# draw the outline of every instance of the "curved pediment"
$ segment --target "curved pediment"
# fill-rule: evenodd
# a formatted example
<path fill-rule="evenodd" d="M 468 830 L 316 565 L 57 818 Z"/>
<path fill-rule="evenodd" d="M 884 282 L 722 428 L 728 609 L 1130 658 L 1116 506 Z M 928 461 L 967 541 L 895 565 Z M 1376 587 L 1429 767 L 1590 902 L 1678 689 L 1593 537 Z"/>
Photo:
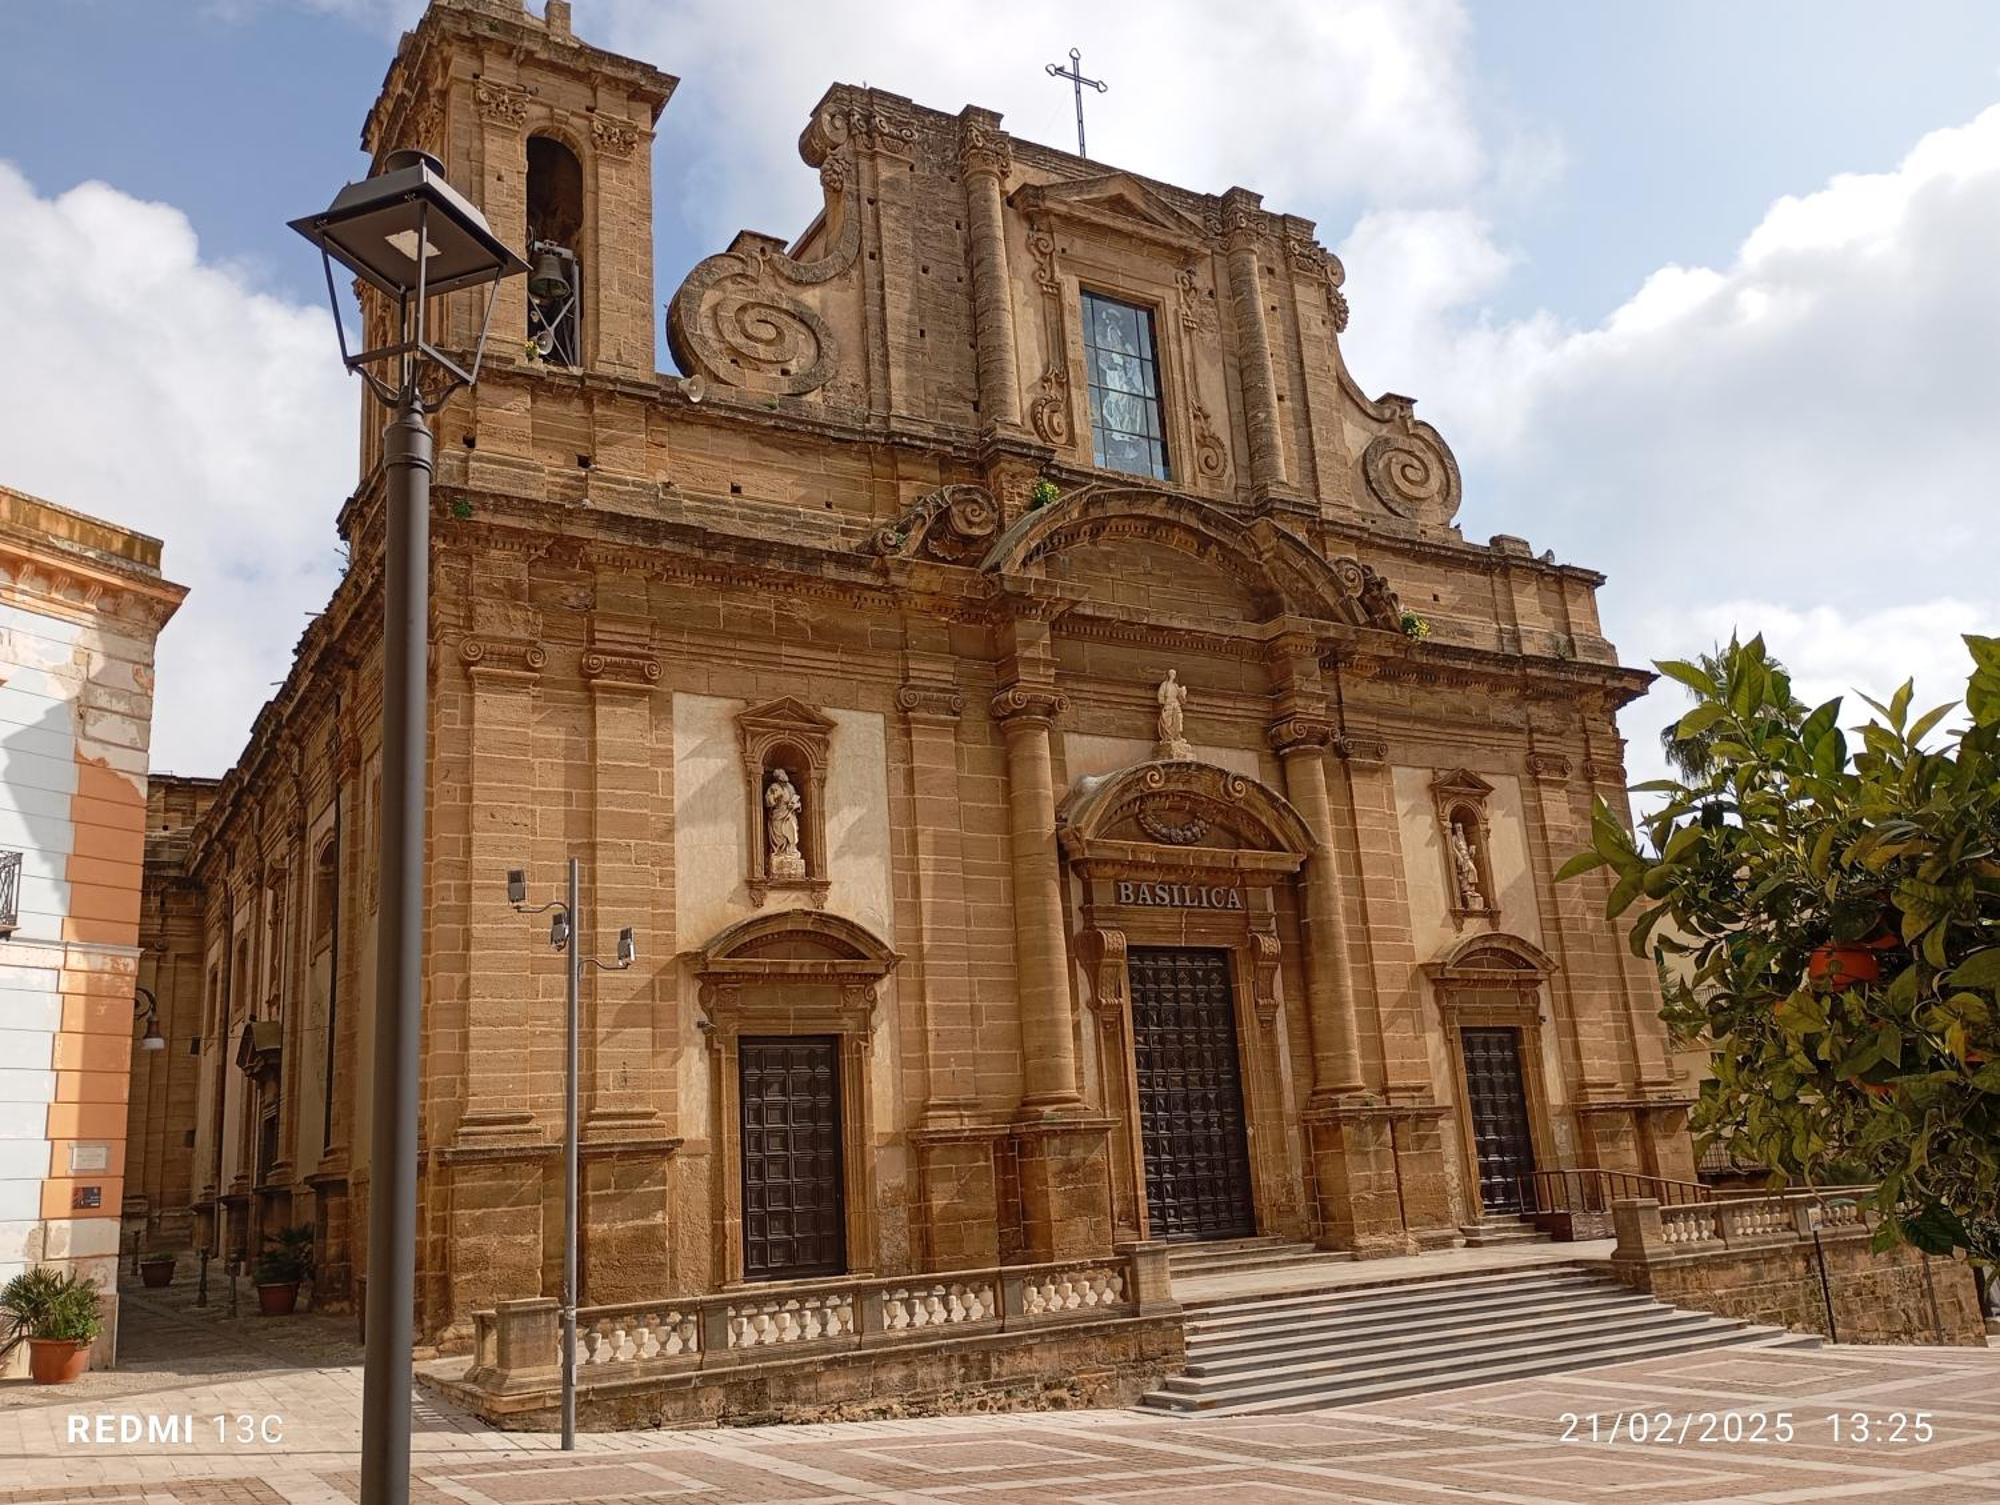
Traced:
<path fill-rule="evenodd" d="M 1064 852 L 1073 859 L 1131 856 L 1147 848 L 1171 850 L 1154 858 L 1194 866 L 1215 862 L 1219 854 L 1266 855 L 1278 861 L 1251 861 L 1250 867 L 1291 872 L 1315 849 L 1310 829 L 1289 802 L 1261 781 L 1216 765 L 1193 760 L 1148 761 L 1117 771 L 1080 780 L 1057 811 L 1057 833 Z"/>
<path fill-rule="evenodd" d="M 851 919 L 817 910 L 788 909 L 754 915 L 723 930 L 693 954 L 697 973 L 706 977 L 722 974 L 882 977 L 895 968 L 901 957 L 871 931 Z"/>
<path fill-rule="evenodd" d="M 1262 618 L 1283 614 L 1391 631 L 1399 630 L 1401 607 L 1393 591 L 1378 573 L 1348 556 L 1330 560 L 1267 518 L 1245 523 L 1219 508 L 1183 495 L 1147 487 L 1105 484 L 1084 487 L 1022 517 L 994 542 L 979 568 L 994 577 L 1053 577 L 1058 559 L 1074 549 L 1139 546 L 1172 550 L 1224 573 L 1244 587 Z"/>
<path fill-rule="evenodd" d="M 1520 935 L 1501 933 L 1477 933 L 1464 937 L 1425 967 L 1432 977 L 1442 982 L 1527 987 L 1537 986 L 1559 970 L 1555 960 L 1540 947 Z"/>

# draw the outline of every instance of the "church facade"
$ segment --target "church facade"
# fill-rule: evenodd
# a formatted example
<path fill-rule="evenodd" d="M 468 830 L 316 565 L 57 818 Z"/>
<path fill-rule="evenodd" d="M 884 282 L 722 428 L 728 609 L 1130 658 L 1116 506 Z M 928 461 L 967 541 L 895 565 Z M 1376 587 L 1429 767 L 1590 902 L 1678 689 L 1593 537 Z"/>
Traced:
<path fill-rule="evenodd" d="M 1646 686 L 1600 635 L 1593 572 L 1458 532 L 1459 475 L 1447 445 L 1402 396 L 1367 397 L 1342 364 L 1343 269 L 1305 223 L 1243 191 L 1194 193 L 1009 136 L 989 110 L 942 113 L 881 90 L 836 86 L 807 115 L 799 147 L 824 206 L 796 240 L 747 231 L 693 269 L 664 306 L 674 374 L 657 370 L 650 141 L 675 79 L 577 40 L 563 0 L 435 0 L 391 63 L 363 145 L 428 150 L 538 272 L 502 289 L 485 374 L 438 416 L 421 1174 L 420 1331 L 444 1345 L 470 1342 L 478 1312 L 558 1288 L 564 962 L 506 899 L 511 868 L 540 903 L 581 859 L 583 954 L 608 958 L 629 925 L 638 965 L 586 974 L 582 1021 L 583 1301 L 596 1304 L 788 1282 L 1095 1258 L 1132 1243 L 1276 1236 L 1367 1256 L 1444 1248 L 1517 1205 L 1534 1171 L 1587 1165 L 1691 1179 L 1685 1108 L 1648 971 L 1604 917 L 1600 875 L 1557 885 L 1599 798 L 1625 809 L 1616 709 Z M 245 1255 L 278 1226 L 315 1227 L 322 1300 L 352 1296 L 364 1274 L 379 778 L 380 484 L 365 479 L 338 519 L 353 561 L 244 752 L 155 870 L 176 999 L 200 1062 L 191 1118 L 134 1143 L 132 1185 L 185 1189 L 127 1209 L 143 1238 Z M 446 328 L 469 346 L 479 314 L 463 294 Z M 362 474 L 372 475 L 382 413 L 366 406 Z"/>

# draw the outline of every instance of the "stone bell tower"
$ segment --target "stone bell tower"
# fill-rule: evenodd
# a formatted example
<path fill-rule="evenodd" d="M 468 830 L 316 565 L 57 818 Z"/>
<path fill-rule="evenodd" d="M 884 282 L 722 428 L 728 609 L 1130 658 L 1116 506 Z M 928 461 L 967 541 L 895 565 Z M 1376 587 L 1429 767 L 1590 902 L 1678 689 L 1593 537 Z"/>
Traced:
<path fill-rule="evenodd" d="M 496 234 L 530 259 L 531 275 L 504 283 L 494 308 L 487 358 L 541 363 L 551 368 L 650 379 L 655 370 L 650 149 L 652 128 L 678 81 L 648 65 L 581 43 L 571 33 L 571 0 L 546 0 L 544 15 L 533 15 L 522 0 L 432 0 L 422 19 L 402 40 L 362 134 L 362 148 L 378 161 L 387 151 L 414 146 L 440 158 L 452 183 L 483 211 Z M 469 347 L 476 337 L 484 294 L 455 296 L 441 332 L 447 345 Z"/>

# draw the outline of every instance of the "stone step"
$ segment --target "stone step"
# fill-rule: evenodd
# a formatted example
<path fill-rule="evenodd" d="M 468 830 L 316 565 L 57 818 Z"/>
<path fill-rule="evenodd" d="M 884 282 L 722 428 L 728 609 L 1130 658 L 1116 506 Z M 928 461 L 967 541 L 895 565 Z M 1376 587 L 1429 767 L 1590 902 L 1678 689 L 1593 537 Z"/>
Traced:
<path fill-rule="evenodd" d="M 1302 1380 L 1343 1379 L 1349 1375 L 1388 1372 L 1416 1375 L 1517 1356 L 1529 1345 L 1537 1352 L 1615 1341 L 1633 1341 L 1683 1332 L 1737 1326 L 1703 1313 L 1680 1311 L 1654 1302 L 1637 1308 L 1575 1321 L 1542 1320 L 1504 1330 L 1466 1329 L 1429 1339 L 1421 1345 L 1376 1344 L 1351 1352 L 1338 1348 L 1275 1363 L 1254 1361 L 1233 1367 L 1189 1366 L 1185 1373 L 1166 1379 L 1164 1389 L 1177 1394 L 1207 1394 L 1293 1385 Z"/>
<path fill-rule="evenodd" d="M 1246 1261 L 1277 1261 L 1317 1256 L 1323 1253 L 1310 1243 L 1268 1238 L 1249 1240 L 1229 1240 L 1176 1245 L 1168 1249 L 1168 1266 L 1175 1274 L 1188 1273 Z"/>
<path fill-rule="evenodd" d="M 1183 1262 L 1170 1262 L 1169 1270 L 1172 1277 L 1181 1280 L 1205 1278 L 1211 1275 L 1295 1268 L 1318 1263 L 1352 1263 L 1352 1255 L 1344 1252 L 1318 1250 L 1310 1246 L 1289 1246 L 1281 1249 L 1239 1252 Z"/>
<path fill-rule="evenodd" d="M 1214 1416 L 1290 1412 L 1363 1403 L 1542 1374 L 1622 1363 L 1637 1359 L 1729 1347 L 1811 1348 L 1819 1346 L 1819 1339 L 1774 1329 L 1733 1324 L 1718 1319 L 1714 1330 L 1698 1329 L 1640 1341 L 1541 1348 L 1455 1370 L 1396 1374 L 1389 1365 L 1376 1372 L 1351 1374 L 1338 1382 L 1289 1389 L 1280 1394 L 1250 1397 L 1241 1393 L 1190 1398 L 1163 1391 L 1147 1392 L 1140 1404 L 1150 1408 Z"/>
<path fill-rule="evenodd" d="M 1358 1325 L 1340 1318 L 1287 1322 L 1282 1331 L 1257 1330 L 1252 1332 L 1188 1338 L 1189 1373 L 1204 1372 L 1215 1366 L 1236 1366 L 1295 1351 L 1336 1349 L 1347 1354 L 1387 1346 L 1408 1346 L 1412 1341 L 1468 1329 L 1466 1317 L 1451 1313 L 1424 1320 L 1401 1319 Z M 1476 1329 L 1483 1332 L 1516 1331 L 1557 1322 L 1574 1323 L 1659 1304 L 1630 1292 L 1624 1294 L 1525 1302 L 1481 1313 Z"/>
<path fill-rule="evenodd" d="M 1599 1299 L 1617 1299 L 1633 1293 L 1586 1282 L 1462 1296 L 1450 1302 L 1342 1303 L 1337 1301 L 1289 1307 L 1262 1320 L 1241 1314 L 1222 1321 L 1197 1320 L 1184 1326 L 1189 1346 L 1236 1343 L 1273 1336 L 1284 1337 L 1302 1331 L 1350 1331 L 1358 1334 L 1380 1330 L 1416 1332 L 1475 1326 L 1528 1310 L 1545 1309 L 1558 1314 L 1569 1306 Z"/>
<path fill-rule="evenodd" d="M 1477 1224 L 1461 1225 L 1460 1232 L 1467 1248 L 1479 1248 L 1552 1242 L 1550 1236 L 1524 1217 L 1495 1217 L 1484 1219 Z"/>
<path fill-rule="evenodd" d="M 1429 1283 L 1355 1286 L 1276 1294 L 1259 1300 L 1234 1297 L 1217 1303 L 1186 1303 L 1188 1332 L 1201 1332 L 1330 1310 L 1352 1315 L 1474 1307 L 1487 1300 L 1511 1300 L 1531 1292 L 1579 1292 L 1603 1290 L 1607 1283 L 1605 1277 L 1574 1267 L 1560 1266 L 1528 1273 L 1508 1272 Z"/>

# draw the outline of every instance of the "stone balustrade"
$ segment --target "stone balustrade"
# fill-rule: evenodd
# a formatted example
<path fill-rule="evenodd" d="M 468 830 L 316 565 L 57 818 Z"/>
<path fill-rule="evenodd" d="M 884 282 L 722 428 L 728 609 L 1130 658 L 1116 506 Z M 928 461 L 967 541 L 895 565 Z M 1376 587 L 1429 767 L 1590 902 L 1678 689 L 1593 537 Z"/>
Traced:
<path fill-rule="evenodd" d="M 1161 1316 L 1175 1311 L 1163 1245 L 1127 1245 L 1110 1258 L 948 1272 L 920 1277 L 849 1277 L 744 1288 L 707 1295 L 578 1309 L 578 1385 L 640 1376 L 919 1341 L 949 1330 L 955 1335 L 998 1334 L 1105 1319 Z M 463 1383 L 495 1395 L 546 1388 L 559 1373 L 560 1308 L 552 1298 L 510 1301 L 474 1315 L 473 1361 Z"/>
<path fill-rule="evenodd" d="M 1641 1263 L 1667 1255 L 1695 1254 L 1810 1239 L 1815 1227 L 1825 1235 L 1867 1233 L 1872 1226 L 1864 1209 L 1849 1195 L 1807 1189 L 1766 1196 L 1731 1197 L 1705 1202 L 1667 1207 L 1645 1198 L 1623 1199 L 1613 1203 L 1613 1222 L 1618 1245 L 1612 1258 Z"/>
<path fill-rule="evenodd" d="M 1930 1258 L 1910 1247 L 1871 1248 L 1875 1216 L 1855 1199 L 1866 1187 L 1735 1197 L 1668 1208 L 1646 1198 L 1616 1200 L 1612 1208 L 1617 1240 L 1610 1267 L 1620 1281 L 1675 1305 L 1822 1334 L 1840 1342 L 1983 1343 L 1985 1339 L 1970 1269 L 1960 1259 Z"/>

